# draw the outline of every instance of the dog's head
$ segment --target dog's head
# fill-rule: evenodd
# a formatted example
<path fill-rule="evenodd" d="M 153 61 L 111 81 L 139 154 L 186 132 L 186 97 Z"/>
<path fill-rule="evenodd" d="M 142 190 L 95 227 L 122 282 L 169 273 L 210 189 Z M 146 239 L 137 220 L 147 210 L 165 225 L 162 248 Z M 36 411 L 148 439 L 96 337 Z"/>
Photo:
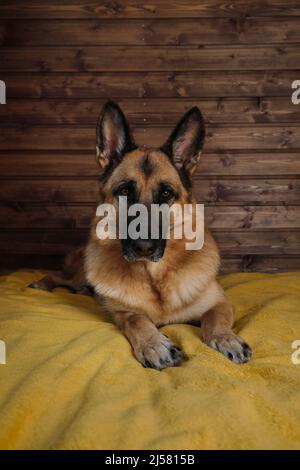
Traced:
<path fill-rule="evenodd" d="M 127 206 L 129 207 L 137 203 L 142 204 L 149 209 L 148 216 L 148 232 L 141 237 L 131 237 L 127 230 L 131 219 L 129 215 L 126 220 L 126 236 L 120 240 L 124 257 L 128 260 L 142 260 L 158 261 L 164 254 L 166 240 L 162 233 L 162 230 L 159 226 L 159 236 L 154 238 L 150 235 L 151 219 L 151 213 L 150 209 L 153 204 L 171 206 L 175 203 L 182 205 L 191 202 L 191 176 L 196 167 L 199 160 L 205 137 L 205 130 L 204 121 L 200 110 L 196 107 L 191 108 L 182 118 L 172 132 L 165 144 L 159 148 L 148 148 L 136 146 L 132 137 L 128 123 L 121 109 L 116 103 L 109 101 L 104 106 L 100 115 L 97 128 L 97 157 L 101 170 L 100 180 L 101 186 L 102 202 L 113 204 L 117 211 L 120 212 L 121 196 L 126 197 Z"/>

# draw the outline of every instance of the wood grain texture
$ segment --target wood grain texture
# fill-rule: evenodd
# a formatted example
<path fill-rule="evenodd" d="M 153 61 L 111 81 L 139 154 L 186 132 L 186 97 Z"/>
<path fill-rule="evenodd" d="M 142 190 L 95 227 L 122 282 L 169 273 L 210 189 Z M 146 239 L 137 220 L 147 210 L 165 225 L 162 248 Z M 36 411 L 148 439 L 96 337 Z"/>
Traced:
<path fill-rule="evenodd" d="M 22 150 L 18 152 L 10 151 L 4 151 L 0 152 L 0 177 L 22 177 L 27 176 L 42 177 L 92 177 L 97 178 L 99 174 L 99 168 L 96 163 L 95 152 L 91 151 L 84 152 L 82 151 L 27 151 Z M 286 177 L 284 176 L 300 177 L 300 162 L 299 153 L 291 152 L 273 151 L 259 152 L 229 151 L 221 153 L 209 153 L 205 151 L 201 157 L 198 169 L 196 175 L 209 176 L 225 177 L 242 176 L 246 177 L 250 176 L 254 177 L 275 176 Z"/>
<path fill-rule="evenodd" d="M 100 109 L 107 99 L 117 99 L 128 116 L 138 143 L 160 147 L 182 114 L 195 104 L 201 108 L 207 125 L 207 137 L 201 161 L 193 179 L 198 200 L 205 203 L 205 217 L 220 246 L 222 254 L 221 272 L 244 271 L 274 272 L 300 269 L 300 107 L 291 103 L 292 81 L 300 79 L 300 0 L 240 0 L 232 2 L 221 0 L 153 0 L 147 3 L 137 0 L 65 0 L 46 2 L 38 0 L 1 0 L 0 5 L 0 78 L 7 84 L 7 105 L 0 108 L 0 269 L 25 267 L 58 269 L 65 254 L 86 240 L 89 225 L 97 204 L 99 169 L 95 160 L 95 127 Z"/>
<path fill-rule="evenodd" d="M 96 211 L 96 203 L 79 204 L 75 205 L 71 203 L 53 204 L 44 204 L 20 202 L 9 202 L 0 206 L 0 228 L 6 229 L 8 228 L 25 229 L 29 227 L 33 229 L 53 228 L 58 229 L 85 229 L 89 227 L 92 219 Z M 295 229 L 300 229 L 300 206 L 229 206 L 223 206 L 215 205 L 205 207 L 205 221 L 211 229 L 218 230 L 225 230 L 233 232 L 237 230 L 275 230 L 280 229 L 284 230 Z"/>
<path fill-rule="evenodd" d="M 249 0 L 228 1 L 220 0 L 188 0 L 153 0 L 145 4 L 144 0 L 108 0 L 104 2 L 93 0 L 54 0 L 46 3 L 39 0 L 2 0 L 0 4 L 0 13 L 3 18 L 11 18 L 60 19 L 73 18 L 77 19 L 86 18 L 118 18 L 122 19 L 135 18 L 206 18 L 259 16 L 263 17 L 274 16 L 300 16 L 300 5 L 298 0 Z"/>
<path fill-rule="evenodd" d="M 223 274 L 234 272 L 257 272 L 276 273 L 284 271 L 295 272 L 299 271 L 300 267 L 300 256 L 269 256 L 265 255 L 246 255 L 238 257 L 233 257 L 223 256 L 221 263 L 220 273 Z"/>
<path fill-rule="evenodd" d="M 300 150 L 300 126 L 296 124 L 292 126 L 252 126 L 242 127 L 230 126 L 230 133 L 227 127 L 208 127 L 206 136 L 205 151 L 212 152 L 218 151 L 241 150 Z M 44 127 L 28 126 L 15 128 L 11 127 L 2 127 L 0 137 L 0 150 L 89 150 L 94 154 L 95 144 L 95 127 L 61 126 Z M 140 145 L 161 146 L 169 136 L 172 128 L 164 127 L 138 127 L 133 129 L 136 142 Z"/>
<path fill-rule="evenodd" d="M 119 46 L 53 47 L 18 47 L 2 48 L 1 53 L 0 71 L 29 72 L 103 72 L 112 71 L 116 72 L 141 71 L 178 71 L 237 70 L 293 70 L 300 61 L 300 50 L 298 45 L 262 46 L 200 46 L 189 46 L 168 47 L 162 46 L 150 47 Z"/>
<path fill-rule="evenodd" d="M 232 99 L 228 98 L 206 99 L 143 99 L 119 100 L 119 104 L 133 126 L 158 126 L 175 125 L 182 115 L 195 105 L 200 108 L 208 125 L 223 124 L 293 124 L 300 121 L 300 107 L 294 105 L 291 100 L 284 98 L 256 98 Z M 69 100 L 53 99 L 49 100 L 10 99 L 5 107 L 0 107 L 0 125 L 13 125 L 18 126 L 21 122 L 25 125 L 65 125 L 94 126 L 105 100 Z"/>
<path fill-rule="evenodd" d="M 273 71 L 266 70 L 258 71 L 230 71 L 226 70 L 221 73 L 217 71 L 185 72 L 180 71 L 164 72 L 127 72 L 111 73 L 107 72 L 99 73 L 64 73 L 56 72 L 52 73 L 42 72 L 38 73 L 18 72 L 18 74 L 9 73 L 3 70 L 0 77 L 7 85 L 7 92 L 8 100 L 15 98 L 27 98 L 38 99 L 42 98 L 75 99 L 79 101 L 83 99 L 106 99 L 111 98 L 115 99 L 126 98 L 177 98 L 184 99 L 188 98 L 213 97 L 217 98 L 228 97 L 266 97 L 281 96 L 286 97 L 288 102 L 291 98 L 291 84 L 298 75 L 297 70 L 286 71 L 281 70 Z M 298 64 L 296 62 L 293 69 L 297 68 Z"/>
<path fill-rule="evenodd" d="M 173 45 L 177 46 L 184 45 L 201 45 L 274 44 L 288 44 L 300 41 L 300 18 L 270 17 L 272 18 L 230 17 L 232 18 L 190 19 L 146 19 L 121 21 L 117 20 L 81 20 L 14 20 L 0 21 L 0 45 L 5 46 L 67 46 L 78 46 L 113 45 L 117 46 L 130 45 Z"/>
<path fill-rule="evenodd" d="M 237 203 L 242 204 L 254 202 L 262 204 L 270 203 L 291 204 L 297 205 L 300 204 L 300 178 L 280 179 L 272 179 L 268 178 L 260 179 L 242 178 L 234 179 L 209 179 L 200 175 L 194 178 L 195 193 L 199 202 L 212 203 Z M 25 179 L 5 180 L 1 181 L 0 190 L 0 202 L 22 202 L 61 203 L 79 202 L 96 204 L 98 200 L 98 182 L 96 178 L 67 179 L 63 178 L 55 179 Z"/>

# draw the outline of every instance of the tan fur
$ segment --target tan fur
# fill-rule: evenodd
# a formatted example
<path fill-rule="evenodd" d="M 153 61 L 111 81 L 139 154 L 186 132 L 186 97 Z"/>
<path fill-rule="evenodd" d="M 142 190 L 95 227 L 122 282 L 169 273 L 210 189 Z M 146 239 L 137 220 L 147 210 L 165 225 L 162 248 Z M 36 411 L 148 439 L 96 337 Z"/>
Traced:
<path fill-rule="evenodd" d="M 167 338 L 158 331 L 157 327 L 171 323 L 201 322 L 203 339 L 205 343 L 226 355 L 235 362 L 246 362 L 250 356 L 250 348 L 232 332 L 233 318 L 233 311 L 216 279 L 220 260 L 217 246 L 209 231 L 205 231 L 205 240 L 203 248 L 197 251 L 187 251 L 184 246 L 185 240 L 168 240 L 164 254 L 159 262 L 143 261 L 130 262 L 124 259 L 119 240 L 100 240 L 96 234 L 96 226 L 99 218 L 95 217 L 91 229 L 89 242 L 83 251 L 68 259 L 62 278 L 49 280 L 49 276 L 40 282 L 41 287 L 53 286 L 54 282 L 79 289 L 87 283 L 93 287 L 97 295 L 103 300 L 106 307 L 111 313 L 116 325 L 121 329 L 132 345 L 135 356 L 142 364 L 158 369 L 179 364 L 181 357 L 180 350 Z M 148 205 L 151 201 L 151 192 L 158 179 L 170 181 L 179 193 L 179 204 L 195 203 L 194 197 L 185 189 L 175 168 L 162 152 L 153 149 L 141 148 L 127 154 L 116 168 L 101 189 L 101 202 L 115 203 L 112 193 L 113 188 L 125 178 L 138 178 L 141 197 L 140 201 Z M 149 177 L 141 172 L 141 160 L 147 153 L 154 169 Z"/>

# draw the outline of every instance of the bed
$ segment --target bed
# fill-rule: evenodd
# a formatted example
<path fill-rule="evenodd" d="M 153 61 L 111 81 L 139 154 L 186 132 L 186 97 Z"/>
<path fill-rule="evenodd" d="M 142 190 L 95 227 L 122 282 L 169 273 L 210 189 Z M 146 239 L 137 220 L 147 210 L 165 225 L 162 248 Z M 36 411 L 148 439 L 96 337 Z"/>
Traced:
<path fill-rule="evenodd" d="M 235 365 L 200 341 L 200 328 L 188 325 L 173 325 L 164 327 L 163 331 L 182 347 L 187 357 L 181 366 L 160 372 L 142 367 L 134 358 L 129 344 L 92 297 L 72 294 L 61 288 L 51 293 L 27 288 L 28 284 L 42 277 L 42 272 L 18 272 L 0 277 L 0 339 L 6 350 L 0 365 L 0 449 L 264 449 L 300 449 L 300 358 L 295 341 L 300 339 L 300 273 L 269 274 L 240 273 L 223 276 L 219 279 L 235 309 L 236 329 L 253 348 L 254 354 L 250 364 Z"/>

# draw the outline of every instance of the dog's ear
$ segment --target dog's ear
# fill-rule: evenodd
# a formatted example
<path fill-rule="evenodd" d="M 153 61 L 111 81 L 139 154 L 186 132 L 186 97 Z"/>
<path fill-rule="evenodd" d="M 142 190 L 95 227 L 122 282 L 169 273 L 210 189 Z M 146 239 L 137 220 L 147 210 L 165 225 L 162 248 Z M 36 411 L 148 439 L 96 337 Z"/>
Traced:
<path fill-rule="evenodd" d="M 100 114 L 97 126 L 96 144 L 97 160 L 102 169 L 104 169 L 110 164 L 116 164 L 120 162 L 125 153 L 135 148 L 134 142 L 130 130 L 129 126 L 121 109 L 114 101 L 108 101 L 104 106 Z"/>
<path fill-rule="evenodd" d="M 196 167 L 200 157 L 205 138 L 205 126 L 203 117 L 198 107 L 193 107 L 187 112 L 179 122 L 162 148 L 162 149 L 171 159 L 178 170 L 184 170 L 191 174 L 192 174 Z"/>

